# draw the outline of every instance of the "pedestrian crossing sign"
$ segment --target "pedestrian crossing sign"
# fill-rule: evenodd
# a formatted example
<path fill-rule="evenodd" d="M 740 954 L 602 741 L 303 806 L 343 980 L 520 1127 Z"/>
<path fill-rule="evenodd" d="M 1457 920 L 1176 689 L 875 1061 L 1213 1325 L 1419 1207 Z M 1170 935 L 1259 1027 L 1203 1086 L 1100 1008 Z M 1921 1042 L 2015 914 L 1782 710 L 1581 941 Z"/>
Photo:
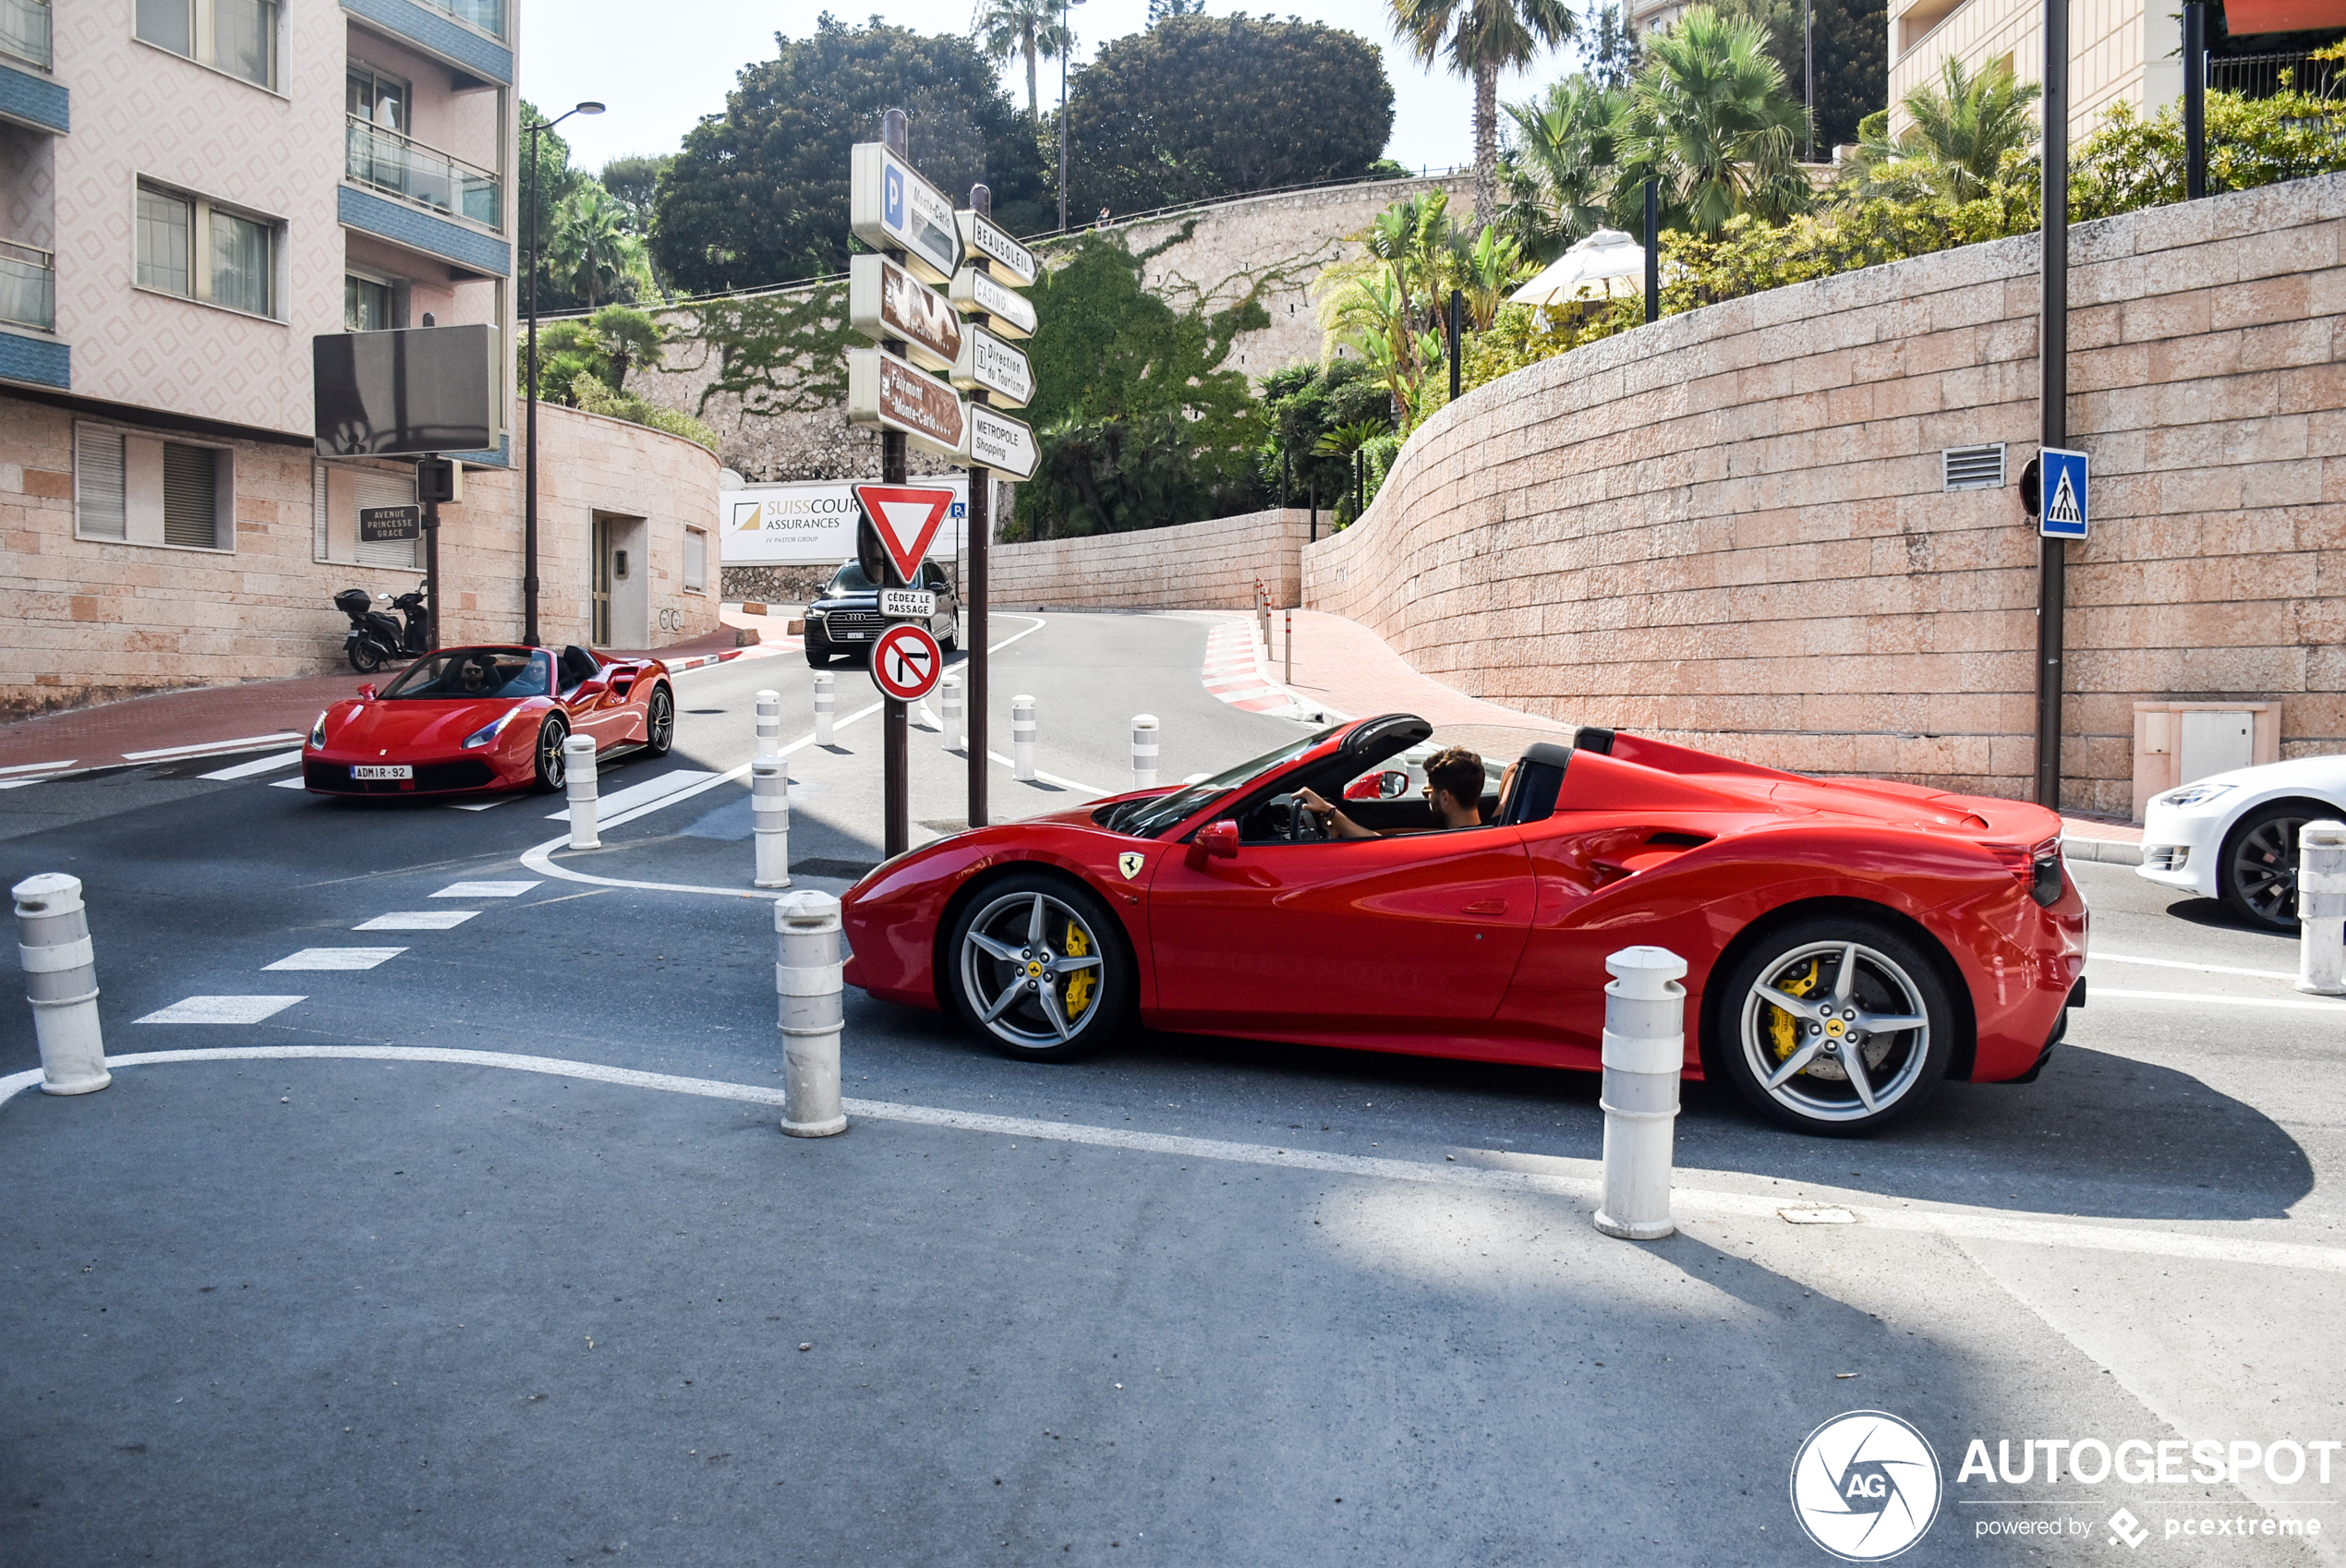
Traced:
<path fill-rule="evenodd" d="M 2089 512 L 2087 476 L 2087 456 L 2085 452 L 2047 448 L 2041 451 L 2040 490 L 2042 501 L 2039 533 L 2045 537 L 2067 539 L 2083 539 L 2088 536 Z"/>

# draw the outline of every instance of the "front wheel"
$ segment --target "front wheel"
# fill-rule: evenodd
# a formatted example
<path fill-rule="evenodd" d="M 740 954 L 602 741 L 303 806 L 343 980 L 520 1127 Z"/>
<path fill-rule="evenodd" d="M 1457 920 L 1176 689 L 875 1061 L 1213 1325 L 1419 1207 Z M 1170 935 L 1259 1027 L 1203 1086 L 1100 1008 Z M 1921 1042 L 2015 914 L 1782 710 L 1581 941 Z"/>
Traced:
<path fill-rule="evenodd" d="M 1133 961 L 1122 931 L 1101 900 L 1071 882 L 1043 874 L 1019 872 L 986 887 L 963 910 L 949 935 L 945 956 L 949 1000 L 965 1023 L 1010 1057 L 1042 1061 L 1069 1061 L 1106 1043 L 1122 1030 L 1133 1008 L 1136 990 Z"/>
<path fill-rule="evenodd" d="M 535 758 L 535 772 L 531 787 L 532 791 L 543 794 L 561 790 L 566 782 L 566 762 L 563 746 L 568 735 L 567 724 L 560 717 L 550 715 L 541 724 L 537 742 Z"/>
<path fill-rule="evenodd" d="M 357 673 L 371 675 L 379 671 L 386 661 L 385 652 L 370 640 L 363 638 L 353 641 L 347 645 L 346 652 L 349 663 Z"/>
<path fill-rule="evenodd" d="M 2218 868 L 2219 891 L 2224 902 L 2244 919 L 2265 931 L 2295 935 L 2300 928 L 2297 908 L 2300 831 L 2315 815 L 2306 805 L 2283 801 L 2246 814 L 2226 837 Z"/>
<path fill-rule="evenodd" d="M 647 704 L 647 749 L 653 757 L 663 757 L 668 754 L 672 744 L 674 727 L 674 713 L 672 697 L 667 686 L 661 685 L 655 688 Z"/>
<path fill-rule="evenodd" d="M 1925 953 L 1894 930 L 1860 918 L 1827 916 L 1797 923 L 1768 936 L 1715 982 L 1712 1029 L 1716 1064 L 1753 1106 L 1781 1124 L 1820 1135 L 1848 1136 L 1874 1132 L 1916 1109 L 1945 1076 L 1956 1019 L 1945 985 Z"/>

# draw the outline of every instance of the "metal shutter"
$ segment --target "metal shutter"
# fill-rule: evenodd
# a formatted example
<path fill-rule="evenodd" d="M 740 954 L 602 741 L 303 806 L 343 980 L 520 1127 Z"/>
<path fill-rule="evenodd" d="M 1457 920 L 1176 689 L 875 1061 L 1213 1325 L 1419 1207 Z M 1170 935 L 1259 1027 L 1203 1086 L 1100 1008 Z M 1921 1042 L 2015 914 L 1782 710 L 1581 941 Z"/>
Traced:
<path fill-rule="evenodd" d="M 687 591 L 705 591 L 707 585 L 707 536 L 703 530 L 688 528 L 685 532 L 683 585 Z"/>
<path fill-rule="evenodd" d="M 313 561 L 322 562 L 330 561 L 330 541 L 329 520 L 331 487 L 327 464 L 313 461 Z"/>
<path fill-rule="evenodd" d="M 83 537 L 118 540 L 127 538 L 124 438 L 116 432 L 83 428 L 76 431 L 76 531 Z"/>
<path fill-rule="evenodd" d="M 221 548 L 218 511 L 218 451 L 167 441 L 163 445 L 163 542 L 169 545 L 210 549 Z"/>
<path fill-rule="evenodd" d="M 417 505 L 416 485 L 412 475 L 393 475 L 368 469 L 352 470 L 354 508 L 350 537 L 357 541 L 357 511 L 369 508 Z M 354 543 L 354 561 L 357 564 L 417 570 L 420 540 L 398 540 Z"/>

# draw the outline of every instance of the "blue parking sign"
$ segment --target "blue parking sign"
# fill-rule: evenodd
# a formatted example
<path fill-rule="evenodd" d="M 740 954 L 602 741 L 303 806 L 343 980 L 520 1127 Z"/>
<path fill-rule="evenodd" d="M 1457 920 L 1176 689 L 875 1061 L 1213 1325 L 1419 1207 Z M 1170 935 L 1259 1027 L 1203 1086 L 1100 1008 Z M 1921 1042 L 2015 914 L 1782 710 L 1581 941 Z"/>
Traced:
<path fill-rule="evenodd" d="M 2089 514 L 2086 452 L 2044 448 L 2040 453 L 2040 533 L 2043 537 L 2081 540 L 2088 536 Z"/>
<path fill-rule="evenodd" d="M 884 167 L 882 205 L 884 224 L 901 231 L 905 226 L 905 193 L 903 173 L 892 162 Z"/>

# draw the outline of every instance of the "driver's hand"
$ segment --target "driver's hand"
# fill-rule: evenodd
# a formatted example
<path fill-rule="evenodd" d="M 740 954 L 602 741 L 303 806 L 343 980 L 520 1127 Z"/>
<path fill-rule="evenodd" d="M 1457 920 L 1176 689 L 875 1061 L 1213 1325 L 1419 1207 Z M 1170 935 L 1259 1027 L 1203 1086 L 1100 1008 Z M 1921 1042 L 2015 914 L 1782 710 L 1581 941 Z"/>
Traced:
<path fill-rule="evenodd" d="M 1332 815 L 1337 808 L 1312 789 L 1306 788 L 1297 791 L 1298 798 L 1306 809 L 1316 814 Z"/>

